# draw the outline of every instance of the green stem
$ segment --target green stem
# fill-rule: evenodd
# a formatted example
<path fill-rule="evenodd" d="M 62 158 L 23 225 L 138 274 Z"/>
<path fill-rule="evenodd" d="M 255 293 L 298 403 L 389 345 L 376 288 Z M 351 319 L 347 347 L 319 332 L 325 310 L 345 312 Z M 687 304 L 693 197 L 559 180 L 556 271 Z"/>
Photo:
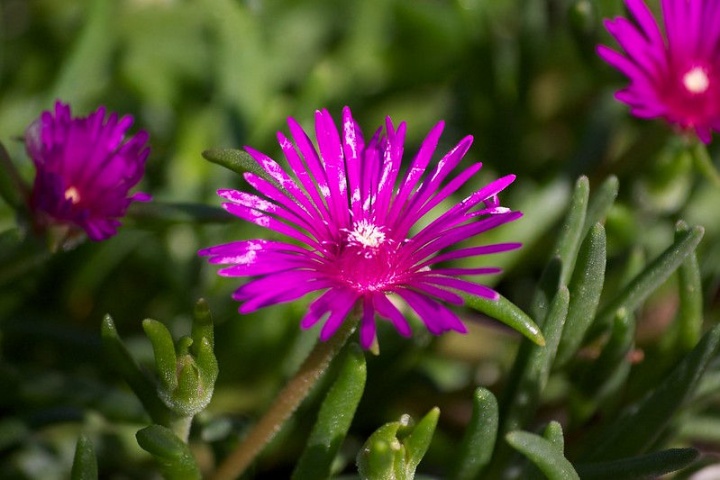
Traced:
<path fill-rule="evenodd" d="M 223 462 L 212 477 L 212 480 L 232 480 L 238 478 L 279 431 L 287 420 L 298 407 L 325 372 L 331 361 L 339 352 L 355 329 L 358 321 L 345 321 L 330 339 L 326 342 L 318 342 L 296 374 L 279 394 L 265 414 L 240 444 Z"/>
<path fill-rule="evenodd" d="M 691 149 L 696 166 L 703 175 L 713 183 L 715 187 L 720 187 L 720 174 L 714 165 L 705 145 L 697 141 L 691 147 Z"/>
<path fill-rule="evenodd" d="M 190 430 L 193 418 L 193 416 L 189 416 L 185 417 L 180 417 L 170 422 L 170 428 L 177 437 L 187 444 L 188 442 Z"/>

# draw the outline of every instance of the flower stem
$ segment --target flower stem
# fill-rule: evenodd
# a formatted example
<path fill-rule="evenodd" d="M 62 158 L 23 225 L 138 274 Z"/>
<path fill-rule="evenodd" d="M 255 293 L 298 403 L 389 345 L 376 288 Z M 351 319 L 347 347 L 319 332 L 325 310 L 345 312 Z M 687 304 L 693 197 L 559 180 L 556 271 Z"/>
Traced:
<path fill-rule="evenodd" d="M 339 352 L 355 329 L 357 322 L 346 320 L 330 339 L 325 342 L 318 342 L 297 372 L 280 393 L 265 414 L 233 452 L 224 460 L 215 473 L 211 480 L 232 480 L 239 477 L 274 436 L 306 397 L 312 388 L 326 371 L 331 361 Z"/>

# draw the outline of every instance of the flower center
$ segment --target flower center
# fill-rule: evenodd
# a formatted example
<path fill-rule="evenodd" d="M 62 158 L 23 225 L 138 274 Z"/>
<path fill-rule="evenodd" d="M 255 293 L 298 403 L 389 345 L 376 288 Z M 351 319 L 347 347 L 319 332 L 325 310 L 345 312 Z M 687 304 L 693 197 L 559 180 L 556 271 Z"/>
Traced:
<path fill-rule="evenodd" d="M 701 94 L 707 91 L 710 82 L 707 74 L 704 68 L 696 66 L 683 75 L 682 80 L 682 84 L 687 90 L 689 92 L 693 94 Z"/>
<path fill-rule="evenodd" d="M 382 226 L 378 226 L 367 220 L 361 220 L 354 223 L 351 229 L 344 229 L 345 237 L 339 246 L 336 258 L 332 265 L 332 276 L 352 289 L 360 293 L 382 291 L 394 284 L 402 273 L 397 265 L 396 254 L 398 246 L 394 240 L 388 237 Z"/>
<path fill-rule="evenodd" d="M 385 242 L 385 234 L 381 228 L 364 219 L 357 222 L 353 225 L 353 230 L 348 231 L 347 240 L 347 246 L 361 247 L 365 252 L 366 257 L 371 256 L 376 249 Z"/>
<path fill-rule="evenodd" d="M 68 188 L 67 188 L 64 194 L 64 196 L 66 200 L 70 200 L 73 204 L 75 204 L 79 203 L 80 199 L 80 195 L 78 190 L 73 186 L 72 186 Z"/>

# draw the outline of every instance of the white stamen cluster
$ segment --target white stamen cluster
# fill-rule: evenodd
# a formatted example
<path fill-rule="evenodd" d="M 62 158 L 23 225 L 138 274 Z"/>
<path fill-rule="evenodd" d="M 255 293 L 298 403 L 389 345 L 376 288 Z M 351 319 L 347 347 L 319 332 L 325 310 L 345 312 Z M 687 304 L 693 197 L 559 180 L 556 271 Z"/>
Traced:
<path fill-rule="evenodd" d="M 703 93 L 708 89 L 710 81 L 706 72 L 702 67 L 696 66 L 683 75 L 682 82 L 685 88 L 690 92 L 694 94 L 699 94 Z"/>

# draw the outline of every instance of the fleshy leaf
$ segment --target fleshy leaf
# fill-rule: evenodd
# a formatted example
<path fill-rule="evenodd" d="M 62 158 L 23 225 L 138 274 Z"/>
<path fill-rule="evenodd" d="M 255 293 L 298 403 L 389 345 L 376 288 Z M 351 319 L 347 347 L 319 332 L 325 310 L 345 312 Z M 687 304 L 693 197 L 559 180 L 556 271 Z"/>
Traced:
<path fill-rule="evenodd" d="M 623 289 L 601 310 L 595 323 L 591 329 L 592 333 L 597 334 L 607 329 L 611 324 L 616 313 L 620 308 L 624 308 L 631 313 L 674 272 L 685 259 L 689 255 L 694 251 L 704 234 L 704 229 L 697 225 L 686 232 L 680 232 L 674 243 L 652 262 Z"/>
<path fill-rule="evenodd" d="M 657 478 L 665 474 L 679 470 L 689 465 L 699 456 L 699 452 L 692 448 L 676 448 L 634 457 L 599 463 L 581 464 L 574 466 L 583 480 L 603 480 L 607 479 L 620 480 L 633 480 L 643 478 Z"/>
<path fill-rule="evenodd" d="M 535 434 L 523 431 L 514 431 L 507 434 L 505 438 L 510 445 L 516 450 L 523 454 L 537 466 L 549 480 L 581 480 L 572 465 L 557 448 L 557 446 L 548 440 Z"/>
<path fill-rule="evenodd" d="M 523 427 L 527 421 L 534 413 L 543 390 L 548 379 L 566 317 L 569 300 L 569 293 L 567 287 L 561 286 L 551 304 L 544 323 L 545 336 L 547 344 L 543 347 L 524 342 L 521 346 L 506 390 L 506 413 L 501 426 L 503 432 L 515 430 Z"/>
<path fill-rule="evenodd" d="M 594 441 L 592 450 L 586 454 L 586 461 L 599 461 L 626 457 L 642 453 L 648 449 L 664 430 L 675 414 L 692 395 L 709 362 L 715 357 L 720 341 L 720 326 L 716 326 L 706 333 L 700 342 L 660 384 L 637 403 L 628 407 L 625 411 L 606 427 L 601 436 Z"/>
<path fill-rule="evenodd" d="M 366 366 L 363 351 L 355 344 L 351 344 L 337 379 L 327 394 L 318 414 L 318 418 L 308 440 L 307 445 L 292 475 L 293 479 L 329 478 L 331 473 L 331 465 L 349 428 L 363 393 L 366 379 Z"/>
<path fill-rule="evenodd" d="M 593 226 L 598 223 L 604 223 L 607 216 L 614 203 L 618 193 L 619 187 L 618 177 L 610 176 L 595 190 L 589 202 L 585 219 L 584 231 L 582 237 L 584 238 Z"/>
<path fill-rule="evenodd" d="M 476 296 L 463 294 L 465 305 L 491 317 L 505 324 L 523 335 L 536 344 L 541 346 L 545 344 L 545 340 L 540 329 L 531 318 L 518 307 L 501 295 L 497 300 L 492 300 Z"/>
<path fill-rule="evenodd" d="M 139 445 L 153 456 L 159 465 L 164 477 L 168 480 L 196 480 L 201 479 L 201 474 L 193 456 L 187 444 L 180 439 L 169 429 L 160 425 L 151 425 L 137 432 L 136 438 Z"/>
<path fill-rule="evenodd" d="M 584 375 L 578 383 L 586 394 L 592 396 L 602 389 L 606 382 L 628 363 L 628 355 L 634 346 L 635 332 L 635 323 L 634 318 L 624 309 L 620 309 L 614 320 L 611 334 L 598 359 L 587 368 Z"/>
<path fill-rule="evenodd" d="M 457 480 L 471 480 L 477 478 L 485 466 L 489 464 L 494 450 L 498 430 L 499 416 L 499 410 L 498 403 L 494 395 L 487 389 L 480 387 L 474 391 L 472 417 L 467 427 L 461 444 L 459 448 L 457 458 L 453 465 L 453 469 L 450 478 Z"/>
<path fill-rule="evenodd" d="M 143 373 L 121 340 L 110 315 L 105 315 L 101 327 L 103 347 L 109 362 L 121 375 L 129 385 L 155 423 L 168 425 L 176 417 L 159 398 L 155 384 L 148 376 Z"/>
<path fill-rule="evenodd" d="M 216 148 L 202 151 L 202 156 L 207 160 L 222 166 L 242 176 L 246 172 L 252 173 L 260 177 L 274 185 L 280 190 L 287 194 L 287 191 L 264 169 L 255 161 L 252 156 L 243 150 L 236 149 Z"/>
<path fill-rule="evenodd" d="M 678 269 L 679 287 L 679 308 L 678 315 L 679 331 L 677 337 L 678 345 L 681 351 L 689 351 L 696 345 L 701 335 L 703 320 L 703 294 L 699 264 L 696 254 L 692 251 Z M 687 231 L 688 227 L 684 222 L 678 222 L 676 236 L 683 232 Z"/>
<path fill-rule="evenodd" d="M 589 195 L 589 182 L 587 177 L 581 176 L 576 183 L 571 200 L 570 207 L 564 222 L 560 229 L 552 255 L 561 258 L 562 270 L 560 281 L 563 285 L 567 285 L 571 277 L 580 245 L 583 239 L 583 231 L 587 208 Z"/>
<path fill-rule="evenodd" d="M 584 337 L 594 318 L 603 288 L 606 264 L 606 240 L 605 231 L 601 224 L 596 224 L 590 231 L 583 242 L 578 255 L 576 268 L 571 279 L 569 287 L 571 295 L 567 318 L 558 349 L 556 361 L 556 366 L 562 366 L 570 360 L 580 346 Z"/>
<path fill-rule="evenodd" d="M 173 390 L 177 388 L 177 357 L 175 351 L 175 346 L 171 335 L 168 329 L 160 322 L 151 319 L 147 319 L 142 322 L 143 328 L 152 345 L 154 351 L 156 372 L 164 390 Z"/>
<path fill-rule="evenodd" d="M 85 435 L 81 435 L 78 440 L 76 447 L 73 464 L 71 472 L 71 480 L 96 480 L 98 477 L 98 471 L 96 455 L 91 441 Z"/>
<path fill-rule="evenodd" d="M 414 426 L 411 419 L 408 415 L 403 415 L 399 421 L 386 424 L 374 432 L 368 439 L 358 454 L 357 458 L 358 470 L 362 480 L 410 480 L 414 478 L 416 469 L 426 452 L 432 439 L 439 416 L 439 410 L 436 406 Z"/>

